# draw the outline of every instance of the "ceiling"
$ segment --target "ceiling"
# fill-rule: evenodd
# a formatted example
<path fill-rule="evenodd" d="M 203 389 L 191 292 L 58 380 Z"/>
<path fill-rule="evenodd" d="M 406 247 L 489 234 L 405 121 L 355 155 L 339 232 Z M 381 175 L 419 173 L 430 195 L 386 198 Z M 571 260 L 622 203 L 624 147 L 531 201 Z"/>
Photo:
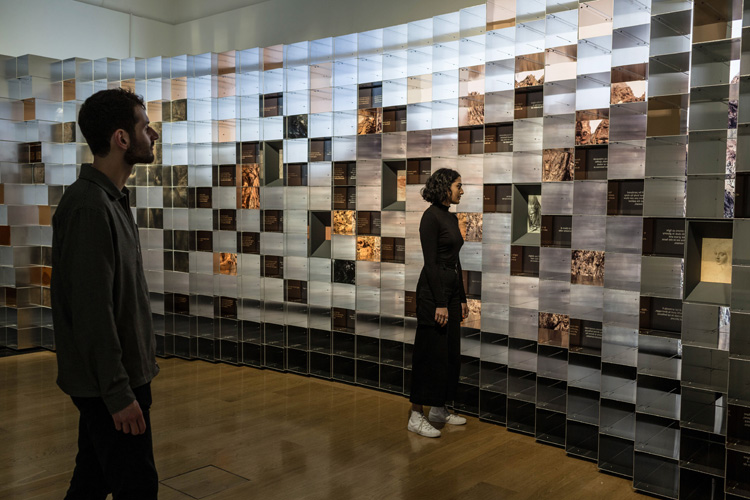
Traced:
<path fill-rule="evenodd" d="M 247 6 L 266 2 L 271 0 L 75 0 L 75 1 L 99 7 L 104 8 L 174 25 L 183 23 L 230 11 Z"/>

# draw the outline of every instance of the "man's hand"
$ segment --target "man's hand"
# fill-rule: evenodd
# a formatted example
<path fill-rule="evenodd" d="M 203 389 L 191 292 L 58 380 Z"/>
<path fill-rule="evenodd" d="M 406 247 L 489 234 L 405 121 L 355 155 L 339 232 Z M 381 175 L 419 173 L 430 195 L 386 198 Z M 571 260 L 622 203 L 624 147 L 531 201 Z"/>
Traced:
<path fill-rule="evenodd" d="M 125 433 L 135 435 L 143 434 L 146 430 L 146 424 L 140 407 L 137 401 L 137 399 L 123 409 L 112 415 L 116 429 Z"/>
<path fill-rule="evenodd" d="M 469 314 L 469 309 L 467 303 L 463 303 L 461 304 L 462 316 L 462 320 L 467 318 Z"/>

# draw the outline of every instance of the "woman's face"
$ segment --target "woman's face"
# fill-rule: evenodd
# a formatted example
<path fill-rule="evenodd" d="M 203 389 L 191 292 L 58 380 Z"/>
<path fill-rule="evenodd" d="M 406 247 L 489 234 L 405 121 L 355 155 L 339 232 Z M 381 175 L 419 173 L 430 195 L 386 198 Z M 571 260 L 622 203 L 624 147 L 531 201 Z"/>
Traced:
<path fill-rule="evenodd" d="M 448 201 L 452 204 L 460 204 L 460 199 L 464 192 L 462 188 L 462 181 L 460 176 L 450 185 L 449 199 Z"/>

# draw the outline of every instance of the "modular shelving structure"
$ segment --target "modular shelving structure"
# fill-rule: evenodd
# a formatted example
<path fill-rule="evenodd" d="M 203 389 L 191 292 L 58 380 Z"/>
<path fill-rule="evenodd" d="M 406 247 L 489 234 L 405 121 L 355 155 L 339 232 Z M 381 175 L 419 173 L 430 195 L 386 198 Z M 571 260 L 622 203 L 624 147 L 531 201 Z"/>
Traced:
<path fill-rule="evenodd" d="M 462 327 L 462 368 L 457 408 L 597 463 L 601 470 L 631 478 L 636 489 L 667 498 L 750 498 L 750 244 L 750 162 L 746 161 L 750 134 L 750 19 L 741 0 L 698 2 L 670 0 L 492 0 L 485 5 L 388 28 L 294 44 L 178 57 L 53 60 L 35 56 L 1 57 L 0 100 L 0 346 L 54 348 L 49 301 L 51 217 L 64 190 L 91 156 L 75 124 L 80 103 L 97 90 L 123 86 L 141 95 L 160 138 L 154 165 L 137 165 L 128 184 L 140 232 L 160 355 L 270 368 L 408 394 L 415 322 L 415 289 L 422 262 L 418 225 L 425 207 L 419 190 L 431 172 L 443 166 L 460 170 L 466 194 L 456 209 L 466 242 L 460 255 L 471 314 Z"/>

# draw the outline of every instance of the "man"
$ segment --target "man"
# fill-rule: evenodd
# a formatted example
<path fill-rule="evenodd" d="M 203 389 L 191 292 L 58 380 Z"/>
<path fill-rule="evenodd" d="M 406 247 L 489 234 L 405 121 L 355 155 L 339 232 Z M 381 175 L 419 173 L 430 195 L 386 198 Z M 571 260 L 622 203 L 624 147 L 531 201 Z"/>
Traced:
<path fill-rule="evenodd" d="M 157 499 L 158 478 L 154 462 L 149 413 L 151 401 L 150 382 L 158 372 L 148 290 L 143 270 L 138 231 L 130 209 L 129 192 L 125 185 L 136 163 L 150 163 L 154 161 L 153 146 L 159 135 L 150 127 L 141 97 L 121 89 L 99 91 L 85 101 L 79 113 L 79 126 L 94 156 L 93 165 L 83 165 L 78 180 L 66 189 L 53 218 L 52 271 L 51 294 L 58 366 L 58 385 L 69 395 L 80 412 L 78 446 L 75 468 L 66 499 L 103 499 L 111 492 L 114 499 Z"/>

